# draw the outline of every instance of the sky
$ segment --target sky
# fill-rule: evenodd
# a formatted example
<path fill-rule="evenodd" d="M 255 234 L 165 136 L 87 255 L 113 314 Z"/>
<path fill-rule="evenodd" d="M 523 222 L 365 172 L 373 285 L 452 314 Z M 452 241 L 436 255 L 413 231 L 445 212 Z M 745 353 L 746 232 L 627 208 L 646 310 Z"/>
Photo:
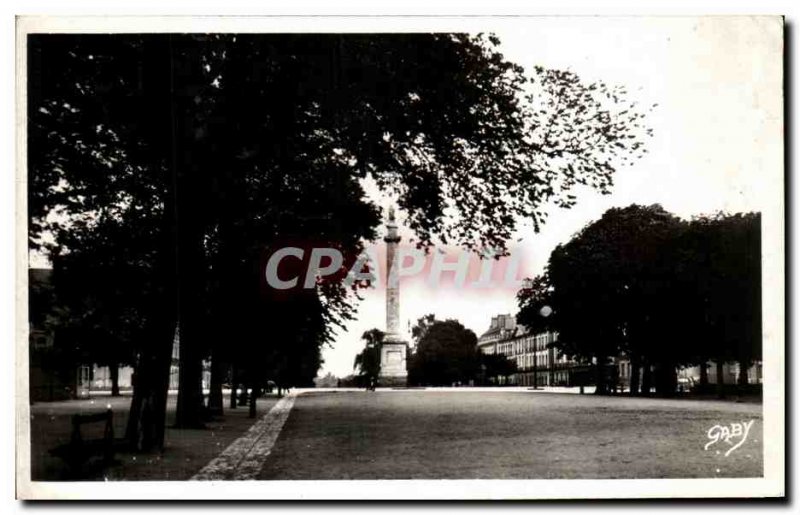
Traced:
<path fill-rule="evenodd" d="M 776 18 L 730 17 L 698 18 L 687 17 L 659 18 L 544 17 L 489 20 L 479 30 L 494 33 L 501 39 L 501 50 L 508 59 L 528 69 L 535 65 L 572 71 L 588 82 L 600 80 L 610 85 L 623 85 L 640 105 L 658 104 L 647 120 L 655 135 L 647 141 L 648 154 L 630 167 L 618 169 L 612 194 L 606 196 L 592 190 L 579 190 L 577 205 L 568 210 L 552 207 L 547 222 L 537 234 L 523 221 L 514 239 L 521 238 L 515 249 L 523 255 L 525 272 L 541 273 L 553 248 L 612 207 L 658 203 L 682 218 L 716 212 L 763 211 L 765 232 L 782 226 L 782 188 L 783 155 L 782 54 L 781 22 Z M 481 289 L 433 288 L 422 281 L 400 281 L 400 326 L 407 330 L 419 317 L 432 312 L 438 319 L 455 318 L 479 336 L 488 329 L 492 315 L 516 312 L 515 292 L 511 288 Z M 355 317 L 323 353 L 322 376 L 329 372 L 340 377 L 353 373 L 353 359 L 363 346 L 360 335 L 369 328 L 385 328 L 384 289 L 366 290 Z M 392 202 L 373 189 L 369 192 L 380 205 L 387 206 Z M 397 212 L 402 237 L 410 234 L 402 228 L 403 212 Z"/>

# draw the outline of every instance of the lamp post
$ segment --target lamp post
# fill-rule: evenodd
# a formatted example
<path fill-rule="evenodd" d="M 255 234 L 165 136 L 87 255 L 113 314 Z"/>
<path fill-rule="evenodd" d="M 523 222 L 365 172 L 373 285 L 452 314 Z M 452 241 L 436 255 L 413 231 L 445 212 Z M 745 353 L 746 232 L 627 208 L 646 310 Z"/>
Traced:
<path fill-rule="evenodd" d="M 533 387 L 534 390 L 538 389 L 538 357 L 539 349 L 538 342 L 534 338 L 533 373 L 534 376 Z M 540 317 L 546 318 L 550 316 L 553 311 L 551 307 L 545 304 L 539 311 Z"/>

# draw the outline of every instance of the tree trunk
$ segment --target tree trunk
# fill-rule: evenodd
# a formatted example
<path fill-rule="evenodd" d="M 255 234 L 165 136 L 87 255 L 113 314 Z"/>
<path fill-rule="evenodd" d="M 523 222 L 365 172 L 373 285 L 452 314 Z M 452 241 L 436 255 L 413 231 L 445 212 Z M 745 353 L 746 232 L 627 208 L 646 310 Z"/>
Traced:
<path fill-rule="evenodd" d="M 738 386 L 747 386 L 749 383 L 748 373 L 749 363 L 740 361 L 739 364 L 739 369 Z"/>
<path fill-rule="evenodd" d="M 595 394 L 602 395 L 606 395 L 608 392 L 608 388 L 605 367 L 606 358 L 598 356 L 596 360 L 595 371 L 595 383 L 596 385 Z"/>
<path fill-rule="evenodd" d="M 656 391 L 659 395 L 671 397 L 675 394 L 677 387 L 677 374 L 674 366 L 670 363 L 661 363 L 656 369 Z"/>
<path fill-rule="evenodd" d="M 155 449 L 163 449 L 167 401 L 178 314 L 177 307 L 179 303 L 177 278 L 180 267 L 177 252 L 178 245 L 177 172 L 176 146 L 177 132 L 173 121 L 176 117 L 173 81 L 164 81 L 164 76 L 173 78 L 174 65 L 171 35 L 147 37 L 142 46 L 141 93 L 151 108 L 142 113 L 141 121 L 164 146 L 152 153 L 154 169 L 162 169 L 163 158 L 172 158 L 162 178 L 164 190 L 163 219 L 161 230 L 157 236 L 160 240 L 156 277 L 159 299 L 153 307 L 154 321 L 152 334 L 145 341 L 145 345 L 137 359 L 134 389 L 126 431 L 126 438 L 134 450 L 149 451 Z"/>
<path fill-rule="evenodd" d="M 112 385 L 111 386 L 111 397 L 120 397 L 119 382 L 119 365 L 116 363 L 110 363 L 109 366 L 109 373 Z"/>
<path fill-rule="evenodd" d="M 230 409 L 236 409 L 237 405 L 237 400 L 236 396 L 237 390 L 237 386 L 236 367 L 231 364 L 230 371 L 230 384 L 231 388 L 229 405 Z"/>
<path fill-rule="evenodd" d="M 194 75 L 193 68 L 199 60 L 198 49 L 189 38 L 170 40 L 171 63 L 170 72 L 173 139 L 172 167 L 175 181 L 175 214 L 176 224 L 178 296 L 178 313 L 180 337 L 180 364 L 179 389 L 176 413 L 176 427 L 187 428 L 204 428 L 204 403 L 202 388 L 202 361 L 205 356 L 203 322 L 205 318 L 204 304 L 205 270 L 204 230 L 202 212 L 205 207 L 202 203 L 206 186 L 204 136 L 206 132 L 198 116 L 198 108 L 194 101 L 199 85 L 192 82 Z"/>
<path fill-rule="evenodd" d="M 641 391 L 641 395 L 645 396 L 649 396 L 651 393 L 652 385 L 653 381 L 651 365 L 645 361 L 643 368 L 642 380 Z"/>
<path fill-rule="evenodd" d="M 230 409 L 236 409 L 237 407 L 237 397 L 236 399 L 237 387 L 238 385 L 234 382 L 232 382 L 231 385 L 230 400 L 229 405 Z"/>
<path fill-rule="evenodd" d="M 181 222 L 178 253 L 182 256 L 179 265 L 178 275 L 179 283 L 179 335 L 179 379 L 175 426 L 181 428 L 204 428 L 204 399 L 202 387 L 203 361 L 203 329 L 200 322 L 204 319 L 202 302 L 204 274 L 202 270 L 202 251 L 197 246 L 195 228 L 187 227 L 191 221 Z"/>
<path fill-rule="evenodd" d="M 241 383 L 241 390 L 239 398 L 239 406 L 247 406 L 248 404 L 248 388 L 246 383 Z"/>
<path fill-rule="evenodd" d="M 167 397 L 169 384 L 172 348 L 175 332 L 174 320 L 169 326 L 171 330 L 165 329 L 162 336 L 153 335 L 153 340 L 161 345 L 151 345 L 143 351 L 133 377 L 133 393 L 126 431 L 126 440 L 133 451 L 147 451 L 163 449 L 166 418 Z M 169 334 L 169 339 L 164 335 Z"/>
<path fill-rule="evenodd" d="M 716 364 L 716 370 L 717 392 L 719 398 L 724 398 L 725 396 L 724 374 L 723 363 L 721 359 L 717 359 Z"/>
<path fill-rule="evenodd" d="M 175 428 L 204 428 L 203 414 L 204 410 L 202 386 L 202 358 L 197 351 L 198 342 L 197 337 L 192 328 L 186 327 L 195 325 L 188 318 L 195 316 L 192 308 L 181 310 L 185 316 L 189 311 L 193 314 L 181 318 L 180 336 L 179 377 L 179 385 L 176 413 Z M 196 303 L 192 301 L 183 304 Z"/>
<path fill-rule="evenodd" d="M 709 384 L 708 370 L 708 366 L 707 362 L 702 362 L 699 367 L 700 371 L 699 385 L 700 383 L 701 390 L 706 390 Z"/>
<path fill-rule="evenodd" d="M 629 391 L 630 395 L 636 395 L 639 393 L 640 379 L 640 361 L 638 357 L 634 354 L 631 355 L 630 365 L 631 369 L 630 370 Z"/>
<path fill-rule="evenodd" d="M 249 412 L 248 414 L 249 418 L 256 418 L 256 412 L 257 390 L 254 382 L 251 386 L 251 391 L 249 401 Z"/>
<path fill-rule="evenodd" d="M 223 403 L 224 404 L 222 388 L 225 377 L 226 369 L 225 365 L 216 357 L 212 355 L 211 368 L 210 389 L 208 401 L 208 411 L 210 416 L 217 417 L 224 415 Z"/>

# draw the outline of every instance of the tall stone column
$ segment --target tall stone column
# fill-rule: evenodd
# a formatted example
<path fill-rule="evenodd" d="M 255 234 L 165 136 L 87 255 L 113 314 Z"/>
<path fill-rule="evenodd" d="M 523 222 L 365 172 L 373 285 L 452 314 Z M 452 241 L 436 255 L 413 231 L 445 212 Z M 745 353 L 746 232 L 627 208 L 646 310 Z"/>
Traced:
<path fill-rule="evenodd" d="M 386 230 L 385 242 L 387 246 L 386 279 L 386 327 L 384 340 L 381 349 L 381 365 L 380 382 L 382 386 L 407 386 L 407 366 L 406 362 L 407 344 L 400 333 L 399 310 L 400 295 L 399 280 L 396 276 L 397 270 L 397 246 L 400 241 L 394 214 L 394 209 L 390 207 Z"/>

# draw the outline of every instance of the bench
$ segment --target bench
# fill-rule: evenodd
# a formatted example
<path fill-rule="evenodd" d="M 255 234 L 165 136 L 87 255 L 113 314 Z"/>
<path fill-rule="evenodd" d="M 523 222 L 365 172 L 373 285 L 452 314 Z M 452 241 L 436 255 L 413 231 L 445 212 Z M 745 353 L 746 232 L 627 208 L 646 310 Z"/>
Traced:
<path fill-rule="evenodd" d="M 61 445 L 51 450 L 50 453 L 63 459 L 69 467 L 71 473 L 78 473 L 93 456 L 101 456 L 103 465 L 108 465 L 112 463 L 114 458 L 114 445 L 113 412 L 110 408 L 104 412 L 89 414 L 77 414 L 72 416 L 72 433 L 69 443 Z M 102 438 L 92 439 L 84 439 L 81 433 L 81 425 L 105 422 L 105 426 Z"/>

